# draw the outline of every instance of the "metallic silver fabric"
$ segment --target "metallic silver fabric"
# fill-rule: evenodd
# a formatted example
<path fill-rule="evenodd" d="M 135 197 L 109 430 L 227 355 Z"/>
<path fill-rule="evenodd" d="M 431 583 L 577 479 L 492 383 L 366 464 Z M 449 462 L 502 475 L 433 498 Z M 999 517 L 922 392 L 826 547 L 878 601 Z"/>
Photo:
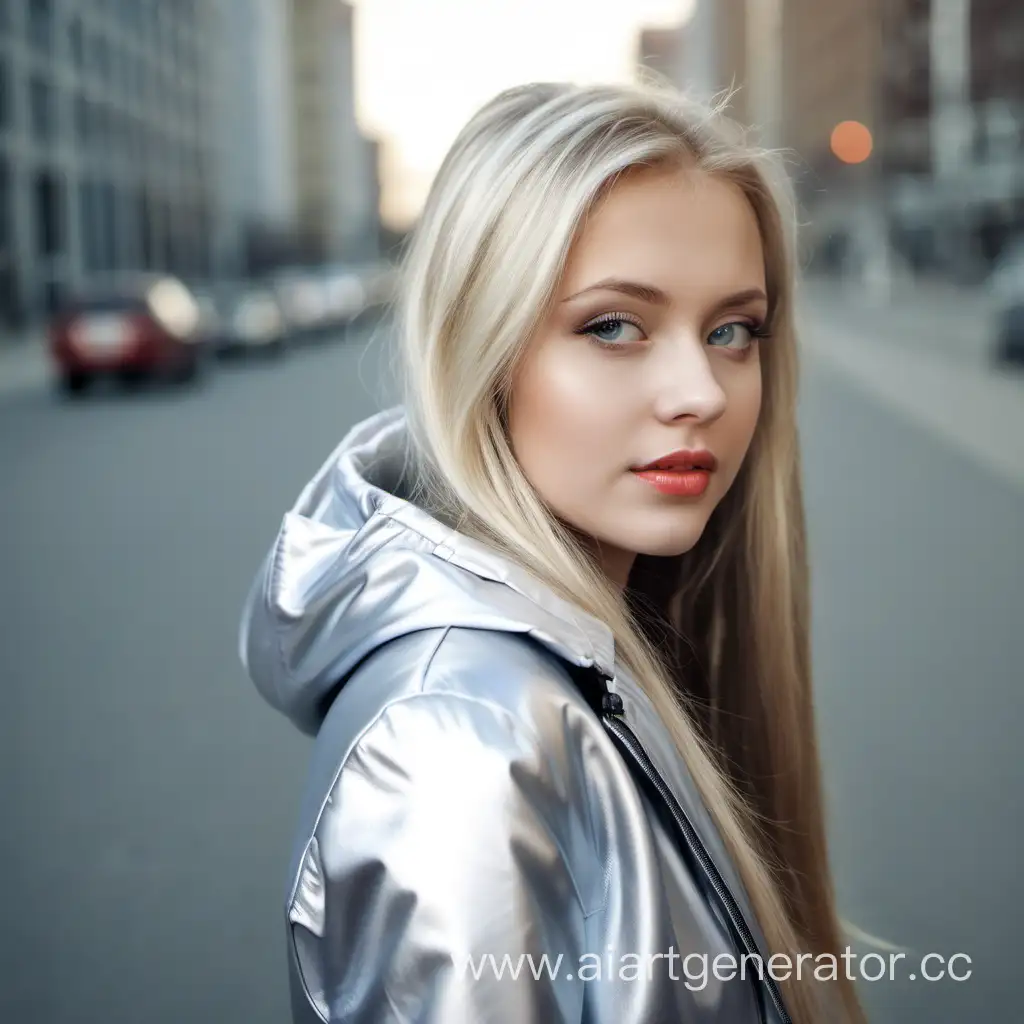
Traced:
<path fill-rule="evenodd" d="M 597 666 L 614 677 L 611 687 L 623 699 L 626 720 L 701 835 L 764 952 L 764 943 L 741 883 L 682 760 L 645 694 L 615 663 L 610 631 L 489 548 L 455 532 L 406 500 L 407 426 L 401 409 L 391 409 L 356 426 L 300 495 L 255 581 L 243 615 L 240 654 L 263 697 L 316 738 L 288 883 L 286 908 L 295 1020 L 385 1024 L 655 1024 L 744 1024 L 777 1019 L 769 1007 L 761 1017 L 752 981 L 718 979 L 712 968 L 719 953 L 740 957 L 714 902 L 690 870 L 661 814 L 642 794 L 606 731 L 570 677 L 569 666 Z"/>

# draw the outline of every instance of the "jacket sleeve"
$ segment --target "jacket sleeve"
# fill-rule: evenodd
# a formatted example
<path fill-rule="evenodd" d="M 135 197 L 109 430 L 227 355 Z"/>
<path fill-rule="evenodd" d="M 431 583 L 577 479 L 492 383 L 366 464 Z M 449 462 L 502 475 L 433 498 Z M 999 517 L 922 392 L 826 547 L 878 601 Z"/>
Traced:
<path fill-rule="evenodd" d="M 427 691 L 391 704 L 349 751 L 315 831 L 315 841 L 323 887 L 322 994 L 329 1021 L 358 1024 L 566 1024 L 583 1019 L 583 986 L 574 974 L 584 946 L 586 912 L 567 853 L 579 831 L 567 809 L 566 782 L 558 760 L 525 735 L 507 710 L 467 696 Z"/>

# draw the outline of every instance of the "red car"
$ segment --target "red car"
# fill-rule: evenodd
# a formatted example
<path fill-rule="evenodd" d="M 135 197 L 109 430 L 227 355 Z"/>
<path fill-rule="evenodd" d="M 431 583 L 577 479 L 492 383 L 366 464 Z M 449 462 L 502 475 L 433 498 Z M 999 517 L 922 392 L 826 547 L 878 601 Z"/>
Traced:
<path fill-rule="evenodd" d="M 177 278 L 161 276 L 132 279 L 82 297 L 71 302 L 54 317 L 50 329 L 51 351 L 63 390 L 73 393 L 82 392 L 97 375 L 113 375 L 126 382 L 148 377 L 160 377 L 184 382 L 195 378 L 200 368 L 203 352 L 199 307 L 191 293 Z"/>

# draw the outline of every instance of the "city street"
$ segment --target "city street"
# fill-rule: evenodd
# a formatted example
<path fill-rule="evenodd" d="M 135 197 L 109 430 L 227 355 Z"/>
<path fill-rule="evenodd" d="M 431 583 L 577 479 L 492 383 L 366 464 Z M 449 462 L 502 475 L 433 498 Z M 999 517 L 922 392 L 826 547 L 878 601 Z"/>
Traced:
<path fill-rule="evenodd" d="M 0 1019 L 15 1024 L 182 1024 L 186 1022 L 280 1024 L 288 1019 L 282 905 L 289 843 L 308 743 L 262 702 L 245 678 L 236 655 L 237 616 L 247 587 L 285 509 L 349 425 L 395 397 L 386 372 L 386 333 L 365 328 L 343 342 L 291 351 L 284 359 L 222 369 L 193 390 L 91 395 L 81 402 L 57 399 L 40 379 L 0 394 L 0 563 L 2 664 L 0 874 L 8 887 L 0 916 Z M 1023 720 L 1024 489 L 1009 475 L 893 405 L 827 357 L 828 324 L 807 362 L 802 415 L 814 583 L 815 663 L 835 862 L 843 914 L 853 925 L 908 950 L 902 978 L 926 952 L 972 957 L 970 982 L 876 981 L 862 986 L 873 1020 L 887 1024 L 938 1024 L 1019 1017 L 1013 915 L 1024 903 L 1024 887 L 1016 862 L 1024 795 L 1018 745 Z M 968 434 L 976 421 L 958 407 L 944 412 Z"/>

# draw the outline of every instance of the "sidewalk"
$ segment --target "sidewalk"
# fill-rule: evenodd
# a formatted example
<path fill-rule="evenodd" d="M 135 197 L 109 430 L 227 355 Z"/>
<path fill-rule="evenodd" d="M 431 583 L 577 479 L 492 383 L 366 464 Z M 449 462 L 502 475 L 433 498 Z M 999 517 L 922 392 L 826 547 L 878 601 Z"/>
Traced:
<path fill-rule="evenodd" d="M 38 390 L 45 386 L 49 378 L 50 370 L 44 332 L 39 328 L 0 338 L 0 395 Z"/>
<path fill-rule="evenodd" d="M 969 289 L 942 282 L 919 281 L 911 285 L 894 285 L 890 295 L 875 295 L 863 288 L 845 286 L 831 280 L 811 279 L 805 283 L 803 291 L 804 309 L 820 322 L 829 322 L 871 338 L 973 364 L 989 364 L 997 327 L 998 304 L 982 289 Z"/>
<path fill-rule="evenodd" d="M 831 365 L 876 399 L 931 432 L 1003 480 L 1024 491 L 1024 372 L 998 369 L 991 361 L 993 311 L 986 296 L 933 287 L 902 296 L 898 302 L 872 305 L 832 287 L 811 284 L 803 296 L 801 341 L 805 351 Z"/>

